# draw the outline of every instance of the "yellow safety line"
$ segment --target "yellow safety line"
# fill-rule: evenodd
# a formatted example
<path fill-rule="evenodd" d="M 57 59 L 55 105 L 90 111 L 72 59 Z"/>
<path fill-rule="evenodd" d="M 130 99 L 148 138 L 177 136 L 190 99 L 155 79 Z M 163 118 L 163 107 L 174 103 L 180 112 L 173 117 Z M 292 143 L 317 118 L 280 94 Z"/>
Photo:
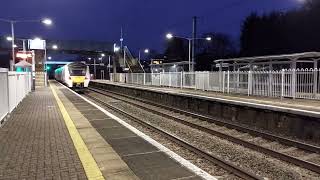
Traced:
<path fill-rule="evenodd" d="M 79 157 L 81 161 L 88 179 L 91 180 L 104 180 L 104 178 L 97 164 L 80 135 L 73 122 L 64 106 L 62 102 L 58 96 L 54 88 L 50 82 L 50 87 L 57 102 L 60 110 L 62 114 L 66 125 L 72 140 L 77 151 Z"/>

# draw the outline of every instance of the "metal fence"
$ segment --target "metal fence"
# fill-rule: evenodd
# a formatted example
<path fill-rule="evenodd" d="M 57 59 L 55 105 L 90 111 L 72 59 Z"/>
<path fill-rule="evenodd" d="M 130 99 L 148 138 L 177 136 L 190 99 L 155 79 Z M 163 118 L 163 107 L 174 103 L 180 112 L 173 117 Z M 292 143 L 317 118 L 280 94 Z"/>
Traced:
<path fill-rule="evenodd" d="M 134 73 L 110 75 L 117 78 L 111 80 L 118 82 L 143 85 L 160 86 L 180 88 L 185 88 L 226 93 L 244 94 L 250 96 L 283 97 L 310 99 L 320 99 L 320 70 L 316 69 L 296 69 L 292 70 L 270 71 L 245 71 L 201 72 L 172 72 L 150 73 Z"/>
<path fill-rule="evenodd" d="M 6 69 L 1 69 L 0 67 L 0 121 L 2 121 L 8 114 L 12 112 L 15 108 L 31 90 L 32 81 L 31 74 L 26 72 L 21 73 L 15 72 L 10 72 Z M 0 125 L 1 127 L 1 122 Z"/>

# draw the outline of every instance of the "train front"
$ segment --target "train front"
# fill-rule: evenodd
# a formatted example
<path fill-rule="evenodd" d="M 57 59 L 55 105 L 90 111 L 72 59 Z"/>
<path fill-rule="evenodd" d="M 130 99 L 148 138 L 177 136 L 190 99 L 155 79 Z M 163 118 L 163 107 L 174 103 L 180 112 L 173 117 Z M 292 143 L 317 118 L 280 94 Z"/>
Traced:
<path fill-rule="evenodd" d="M 76 90 L 83 90 L 83 89 L 88 87 L 90 80 L 90 76 L 89 69 L 87 65 L 83 63 L 70 63 L 69 65 L 68 63 L 69 76 L 68 80 L 72 83 L 71 87 Z"/>

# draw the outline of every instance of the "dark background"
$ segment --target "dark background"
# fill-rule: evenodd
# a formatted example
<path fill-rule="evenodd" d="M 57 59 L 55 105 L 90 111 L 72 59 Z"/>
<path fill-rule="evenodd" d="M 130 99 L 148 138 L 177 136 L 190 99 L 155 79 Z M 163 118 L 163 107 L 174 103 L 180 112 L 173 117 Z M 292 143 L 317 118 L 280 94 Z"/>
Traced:
<path fill-rule="evenodd" d="M 164 50 L 165 42 L 164 36 L 168 32 L 183 36 L 191 36 L 192 16 L 199 16 L 199 34 L 210 32 L 223 32 L 230 35 L 236 42 L 239 48 L 240 27 L 243 20 L 252 12 L 256 12 L 259 14 L 268 13 L 275 10 L 284 11 L 301 7 L 301 0 L 200 0 L 196 1 L 190 0 L 163 0 L 159 1 L 145 0 L 2 0 L 0 8 L 0 18 L 27 19 L 36 19 L 44 17 L 51 17 L 54 21 L 54 26 L 49 28 L 38 24 L 16 24 L 16 36 L 31 37 L 39 36 L 46 39 L 87 40 L 93 40 L 119 42 L 120 28 L 123 27 L 125 39 L 125 43 L 132 49 L 136 51 L 140 48 L 150 48 L 159 51 Z M 0 22 L 0 33 L 5 35 L 10 33 L 10 25 Z"/>

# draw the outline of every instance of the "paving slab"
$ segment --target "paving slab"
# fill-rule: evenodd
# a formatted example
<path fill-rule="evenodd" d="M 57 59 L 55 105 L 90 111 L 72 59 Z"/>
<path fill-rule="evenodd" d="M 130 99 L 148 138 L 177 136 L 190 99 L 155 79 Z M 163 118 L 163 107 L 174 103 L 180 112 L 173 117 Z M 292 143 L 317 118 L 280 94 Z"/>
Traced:
<path fill-rule="evenodd" d="M 79 105 L 75 104 L 74 106 L 90 123 L 100 135 L 111 147 L 110 151 L 114 150 L 119 156 L 109 152 L 107 152 L 95 146 L 96 141 L 90 136 L 90 140 L 86 141 L 87 146 L 91 149 L 97 160 L 102 172 L 112 173 L 106 176 L 107 179 L 126 179 L 130 173 L 125 168 L 124 164 L 117 163 L 120 157 L 135 175 L 140 179 L 152 180 L 177 179 L 201 179 L 186 168 L 182 166 L 169 156 L 134 133 L 130 130 L 119 123 L 115 120 L 110 118 L 105 114 L 97 113 L 93 110 L 95 113 L 90 113 L 84 108 L 82 108 L 84 104 Z M 71 103 L 75 102 L 79 102 L 78 97 L 67 89 L 60 89 L 63 94 Z M 99 156 L 104 157 L 109 160 L 99 160 Z M 86 131 L 84 136 L 88 136 Z M 86 130 L 80 130 L 81 132 Z"/>
<path fill-rule="evenodd" d="M 57 93 L 63 103 L 64 104 L 78 131 L 86 145 L 96 162 L 101 172 L 106 180 L 112 174 L 114 179 L 118 179 L 124 176 L 119 172 L 126 172 L 126 179 L 130 180 L 134 180 L 139 179 L 131 170 L 127 165 L 114 150 L 95 129 L 88 120 L 85 113 L 83 115 L 76 107 L 80 101 L 79 98 L 73 97 L 70 99 L 78 103 L 74 104 L 66 97 L 62 91 L 66 90 L 65 87 L 53 82 L 50 83 L 53 83 L 57 90 Z"/>
<path fill-rule="evenodd" d="M 76 151 L 56 102 L 49 87 L 38 88 L 35 92 L 30 93 L 20 104 L 11 115 L 9 120 L 0 130 L 0 179 L 87 179 L 86 175 L 80 160 Z"/>

